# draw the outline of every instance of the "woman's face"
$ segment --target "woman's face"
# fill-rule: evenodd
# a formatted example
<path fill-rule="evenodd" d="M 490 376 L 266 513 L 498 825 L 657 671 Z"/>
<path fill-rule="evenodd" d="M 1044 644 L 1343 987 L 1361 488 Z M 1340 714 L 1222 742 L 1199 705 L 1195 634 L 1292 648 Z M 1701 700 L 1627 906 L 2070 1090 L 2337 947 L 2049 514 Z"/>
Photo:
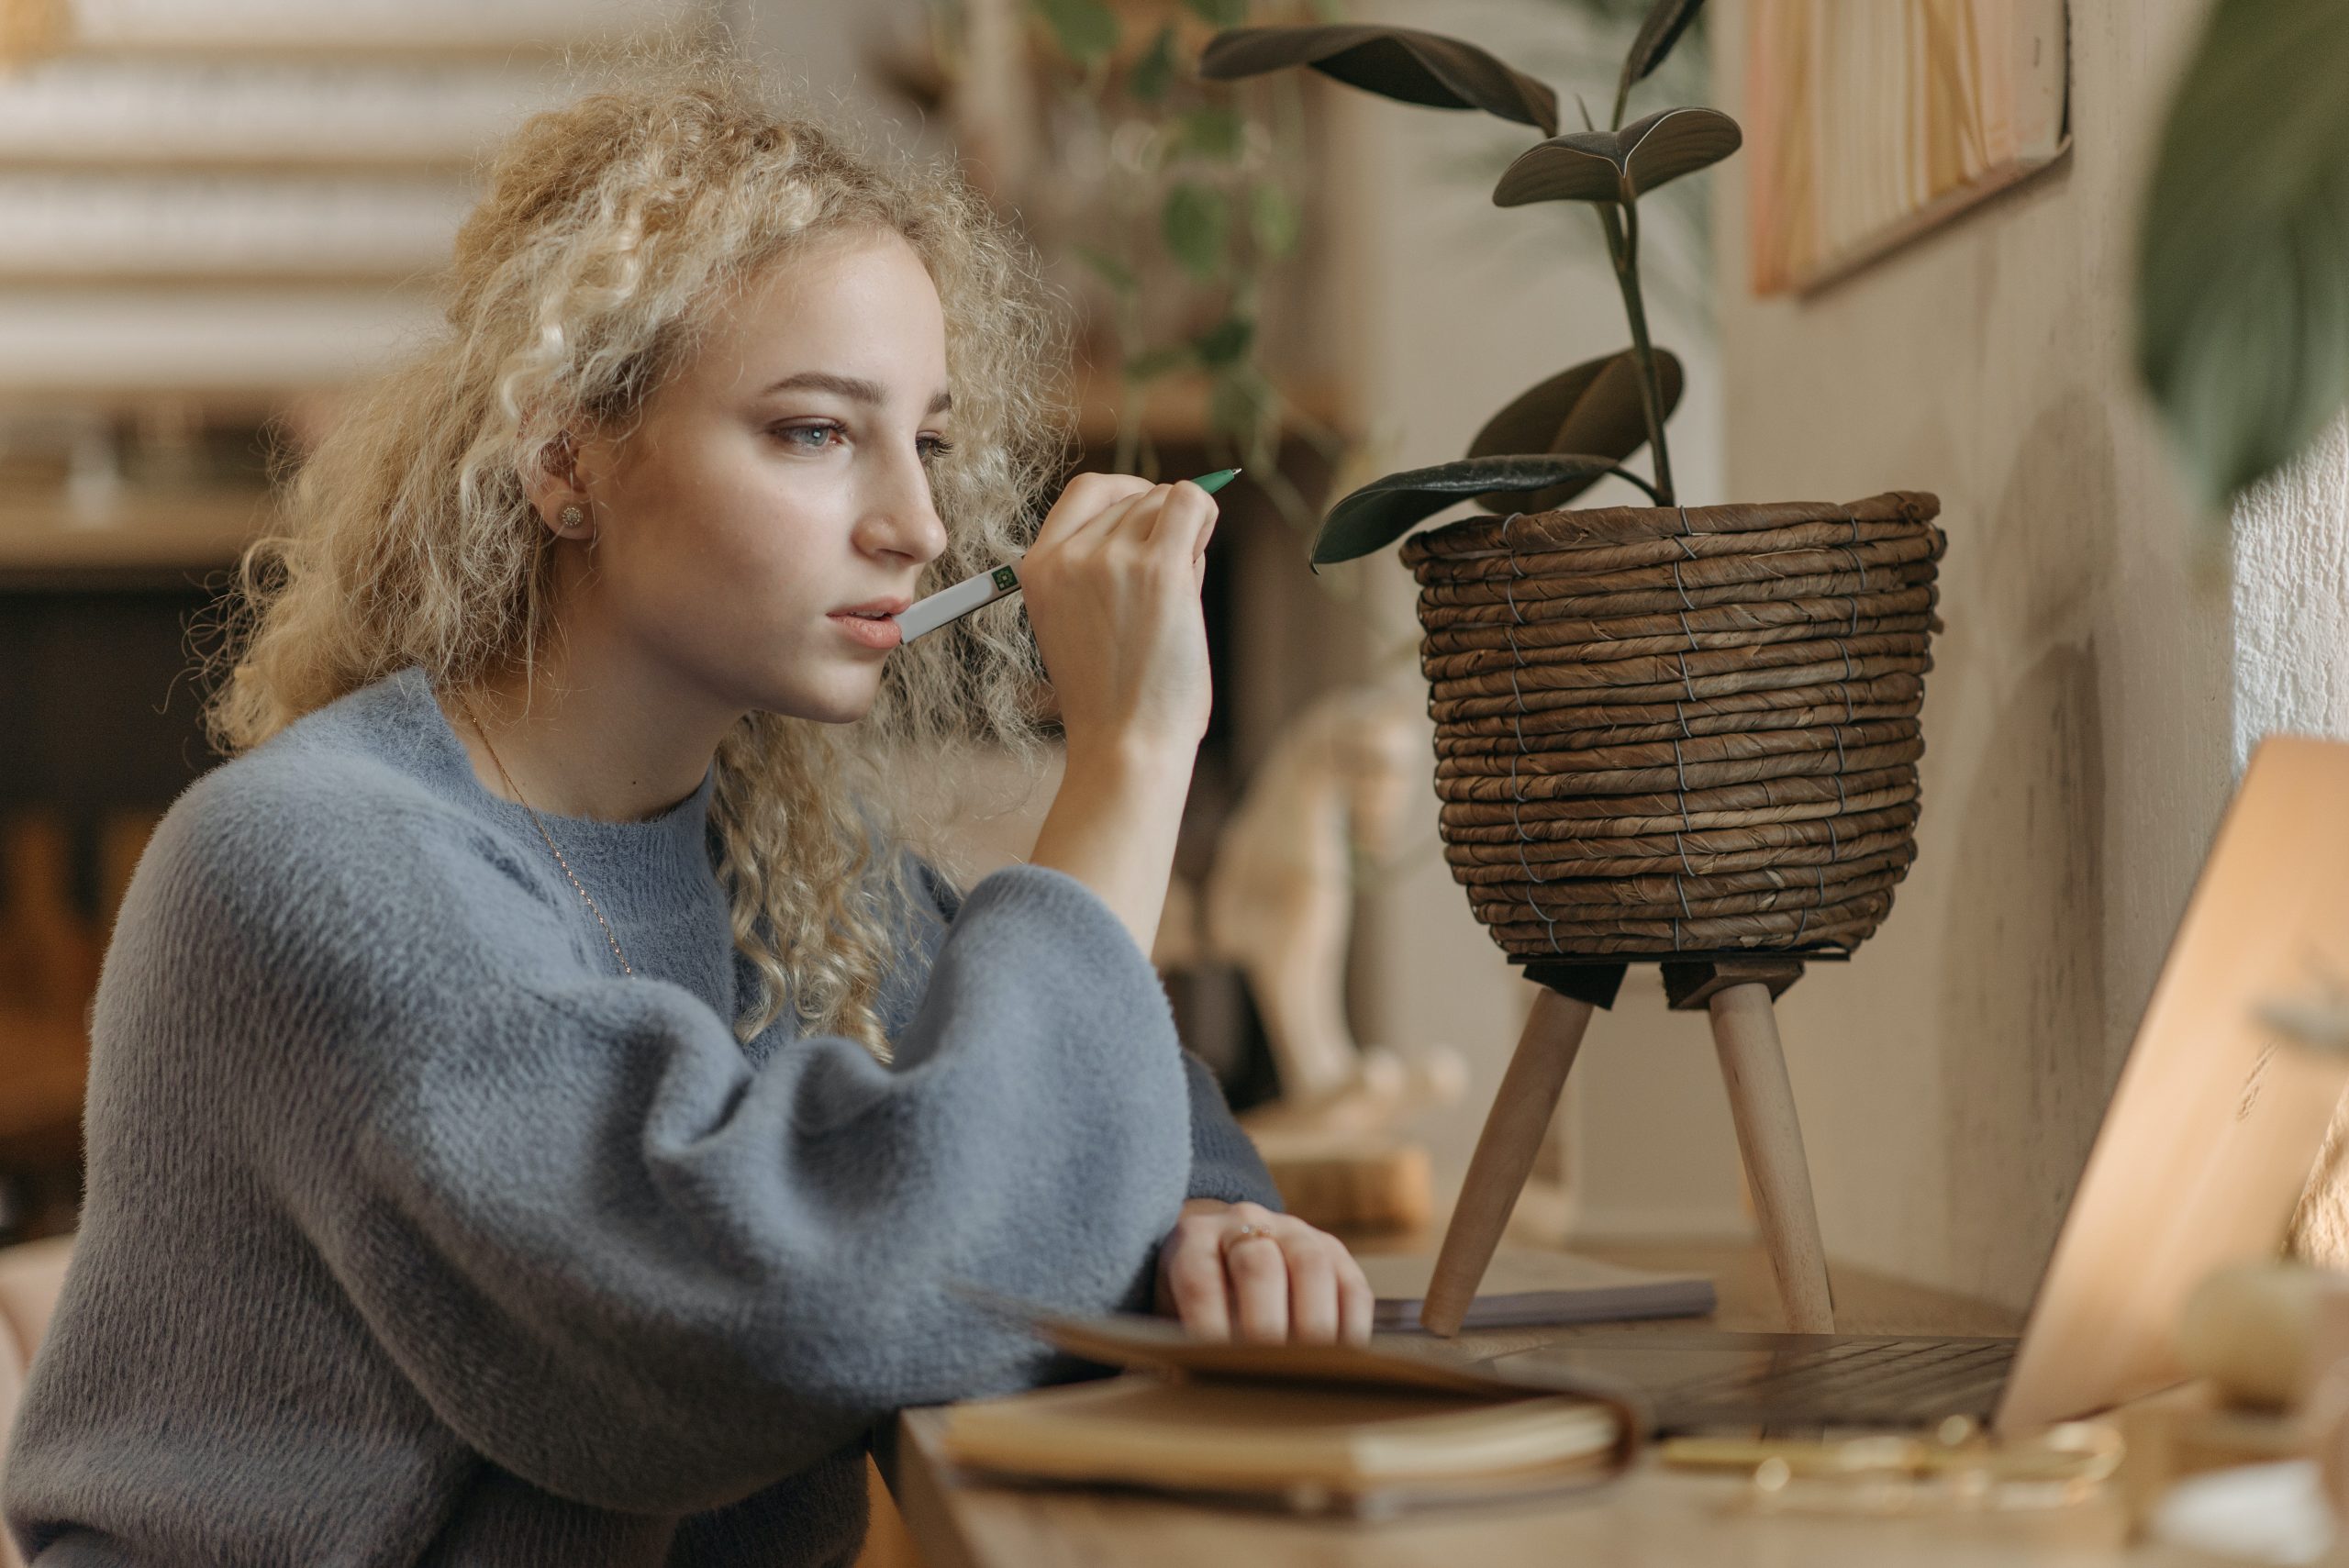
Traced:
<path fill-rule="evenodd" d="M 644 660 L 634 684 L 738 713 L 753 709 L 829 722 L 855 721 L 869 709 L 897 628 L 885 617 L 909 604 L 922 568 L 946 548 L 946 532 L 932 505 L 925 466 L 947 439 L 944 317 L 933 283 L 914 250 L 896 232 L 862 229 L 822 238 L 766 269 L 718 315 L 696 356 L 649 397 L 634 428 L 581 448 L 578 471 L 601 529 L 586 571 L 567 585 L 561 616 L 569 639 L 595 636 L 600 659 Z"/>

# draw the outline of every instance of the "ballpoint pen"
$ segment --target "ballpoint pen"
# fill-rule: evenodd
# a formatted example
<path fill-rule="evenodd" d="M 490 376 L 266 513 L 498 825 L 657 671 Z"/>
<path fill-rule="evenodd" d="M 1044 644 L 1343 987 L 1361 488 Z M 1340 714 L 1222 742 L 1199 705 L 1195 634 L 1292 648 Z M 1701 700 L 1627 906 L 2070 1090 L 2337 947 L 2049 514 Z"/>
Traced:
<path fill-rule="evenodd" d="M 900 628 L 901 643 L 909 641 L 1020 589 L 1015 566 L 1008 563 L 997 566 L 919 600 L 894 617 Z M 1236 467 L 1211 473 L 1190 481 L 1212 495 L 1241 471 Z"/>

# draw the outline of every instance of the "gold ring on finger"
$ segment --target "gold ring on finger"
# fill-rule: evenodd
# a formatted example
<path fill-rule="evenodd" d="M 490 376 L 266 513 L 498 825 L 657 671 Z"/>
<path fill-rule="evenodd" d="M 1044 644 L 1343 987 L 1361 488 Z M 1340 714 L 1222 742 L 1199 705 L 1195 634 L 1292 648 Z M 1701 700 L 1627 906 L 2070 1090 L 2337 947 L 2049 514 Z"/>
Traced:
<path fill-rule="evenodd" d="M 1244 1241 L 1260 1239 L 1270 1240 L 1274 1239 L 1271 1230 L 1266 1228 L 1244 1224 L 1236 1230 L 1227 1233 L 1222 1243 L 1221 1250 L 1227 1254 L 1238 1245 Z"/>

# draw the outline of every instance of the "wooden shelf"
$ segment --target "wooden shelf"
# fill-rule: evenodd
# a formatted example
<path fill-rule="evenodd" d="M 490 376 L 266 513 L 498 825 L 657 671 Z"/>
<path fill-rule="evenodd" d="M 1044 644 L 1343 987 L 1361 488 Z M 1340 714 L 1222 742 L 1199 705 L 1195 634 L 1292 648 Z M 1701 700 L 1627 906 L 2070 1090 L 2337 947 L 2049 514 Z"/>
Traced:
<path fill-rule="evenodd" d="M 1208 433 L 1209 382 L 1204 374 L 1192 373 L 1163 377 L 1151 383 L 1143 424 L 1144 434 L 1156 447 L 1197 446 Z M 1089 447 L 1113 446 L 1118 435 L 1118 406 L 1124 389 L 1114 375 L 1080 370 L 1077 373 L 1077 421 L 1079 439 Z M 1342 387 L 1325 384 L 1283 386 L 1284 395 L 1308 417 L 1326 428 L 1345 432 L 1354 424 L 1351 404 Z"/>
<path fill-rule="evenodd" d="M 0 581 L 84 573 L 151 572 L 160 574 L 217 571 L 232 564 L 242 549 L 257 535 L 267 517 L 268 496 L 259 491 L 180 496 L 127 495 L 95 518 L 76 517 L 62 504 L 0 504 Z"/>

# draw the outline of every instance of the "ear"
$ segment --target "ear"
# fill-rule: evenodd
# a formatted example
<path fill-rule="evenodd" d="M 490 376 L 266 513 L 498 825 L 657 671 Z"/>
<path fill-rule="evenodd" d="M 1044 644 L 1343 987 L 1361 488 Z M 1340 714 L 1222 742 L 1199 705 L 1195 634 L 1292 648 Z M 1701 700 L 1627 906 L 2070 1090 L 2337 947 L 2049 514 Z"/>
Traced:
<path fill-rule="evenodd" d="M 562 538 L 590 538 L 596 528 L 594 506 L 577 448 L 570 430 L 559 430 L 540 451 L 537 462 L 527 464 L 521 476 L 526 496 L 534 511 L 550 531 Z M 564 520 L 566 508 L 575 508 L 576 523 Z"/>

